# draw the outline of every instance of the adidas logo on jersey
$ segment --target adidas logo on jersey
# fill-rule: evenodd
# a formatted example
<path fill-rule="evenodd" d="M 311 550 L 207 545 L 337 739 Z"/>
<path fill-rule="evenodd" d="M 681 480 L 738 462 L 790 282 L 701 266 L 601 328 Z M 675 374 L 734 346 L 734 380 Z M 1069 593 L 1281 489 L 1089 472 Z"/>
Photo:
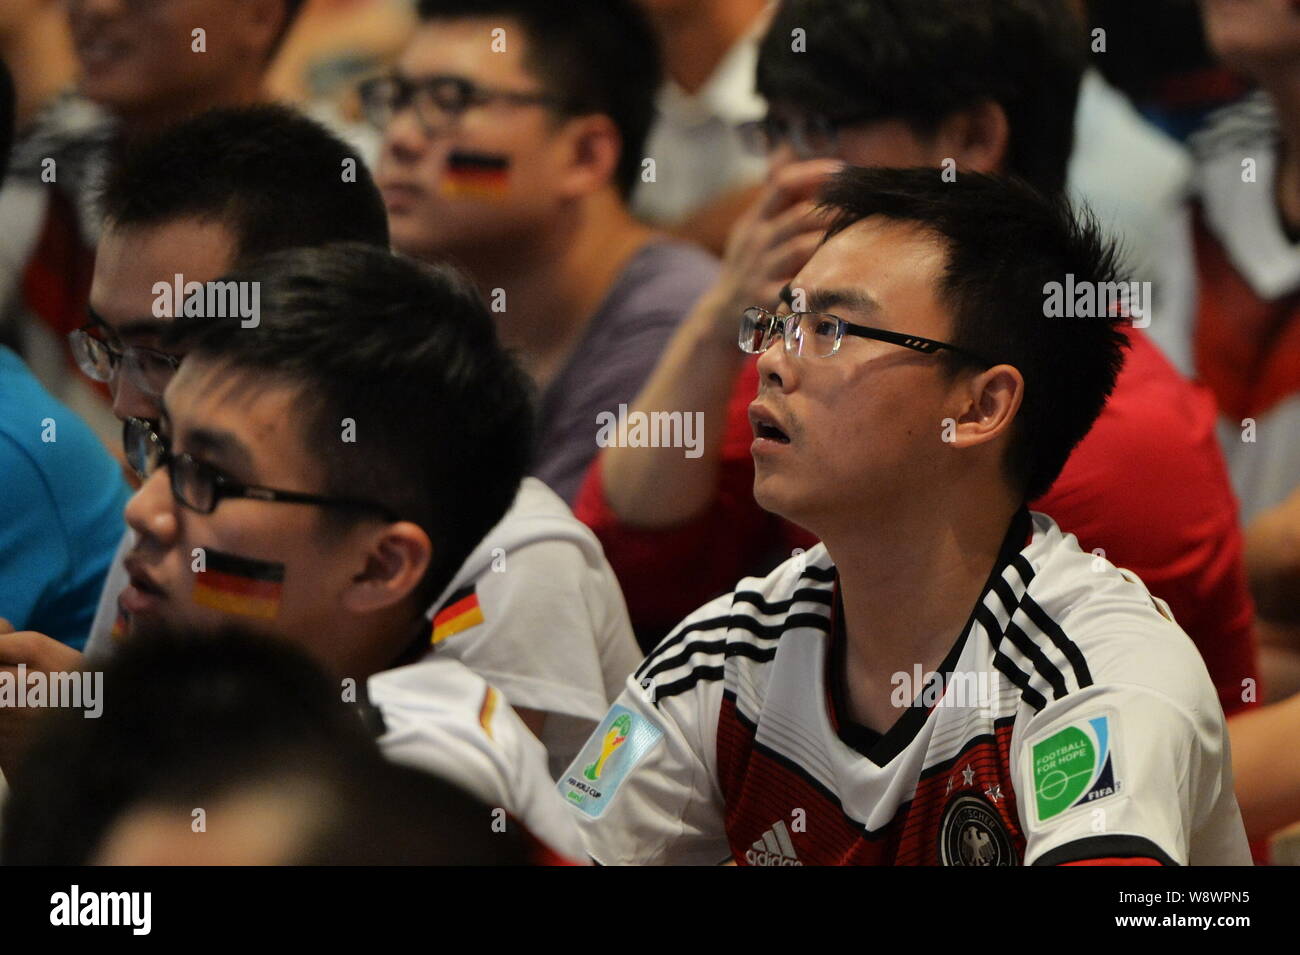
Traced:
<path fill-rule="evenodd" d="M 745 858 L 747 863 L 754 866 L 802 866 L 803 864 L 798 858 L 793 846 L 785 821 L 779 821 L 762 834 L 761 838 L 753 843 L 752 848 L 746 851 Z"/>

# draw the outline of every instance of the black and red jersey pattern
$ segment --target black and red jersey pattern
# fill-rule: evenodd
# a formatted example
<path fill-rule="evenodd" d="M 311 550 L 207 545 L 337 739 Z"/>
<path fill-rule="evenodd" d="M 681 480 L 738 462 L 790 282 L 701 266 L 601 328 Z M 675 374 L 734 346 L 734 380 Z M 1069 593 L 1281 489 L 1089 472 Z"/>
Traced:
<path fill-rule="evenodd" d="M 718 777 L 726 806 L 726 830 L 736 863 L 749 864 L 754 847 L 777 822 L 784 822 L 798 862 L 805 865 L 924 865 L 963 864 L 962 846 L 995 836 L 984 831 L 984 827 L 999 826 L 1011 851 L 1003 854 L 1002 864 L 1021 864 L 1026 841 L 1019 825 L 1010 764 L 1012 720 L 1003 721 L 993 734 L 973 739 L 953 758 L 923 772 L 912 798 L 901 804 L 888 825 L 873 831 L 847 816 L 838 797 L 791 760 L 756 743 L 755 728 L 738 711 L 733 697 L 726 695 L 721 709 L 718 733 Z M 985 816 L 973 833 L 961 831 L 955 811 L 961 799 L 973 799 L 983 804 Z M 943 840 L 955 840 L 959 852 L 944 859 Z"/>

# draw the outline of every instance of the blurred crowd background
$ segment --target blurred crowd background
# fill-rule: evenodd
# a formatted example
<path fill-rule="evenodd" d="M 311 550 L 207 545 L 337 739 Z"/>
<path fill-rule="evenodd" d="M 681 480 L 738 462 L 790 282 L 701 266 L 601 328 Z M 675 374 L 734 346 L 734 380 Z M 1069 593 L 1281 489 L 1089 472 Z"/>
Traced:
<path fill-rule="evenodd" d="M 89 203 L 97 148 L 123 135 L 145 132 L 205 108 L 271 100 L 294 105 L 334 128 L 373 162 L 381 147 L 381 132 L 364 122 L 357 84 L 392 67 L 415 25 L 414 0 L 289 0 L 293 20 L 263 69 L 249 59 L 249 44 L 215 31 L 204 56 L 192 55 L 192 23 L 220 22 L 225 12 L 216 2 L 11 0 L 0 17 L 0 54 L 14 75 L 18 135 L 9 179 L 0 198 L 0 340 L 16 348 L 45 384 L 93 424 L 116 447 L 117 427 L 104 415 L 103 394 L 74 373 L 65 342 L 67 332 L 81 325 L 98 225 Z M 1145 0 L 1141 3 L 1070 0 L 1088 30 L 1104 29 L 1103 52 L 1092 52 L 1076 119 L 1076 149 L 1070 165 L 1070 188 L 1140 253 L 1160 238 L 1162 222 L 1186 194 L 1192 169 L 1186 143 L 1214 109 L 1249 94 L 1252 82 L 1216 60 L 1208 48 L 1196 0 Z M 772 13 L 768 0 L 705 2 L 643 0 L 662 44 L 665 78 L 644 155 L 656 159 L 656 182 L 637 184 L 631 206 L 642 219 L 721 252 L 730 227 L 768 171 L 765 153 L 747 141 L 742 127 L 766 116 L 766 103 L 754 87 L 758 47 Z M 58 162 L 57 181 L 41 180 L 44 159 Z M 97 43 L 103 18 L 115 40 Z"/>

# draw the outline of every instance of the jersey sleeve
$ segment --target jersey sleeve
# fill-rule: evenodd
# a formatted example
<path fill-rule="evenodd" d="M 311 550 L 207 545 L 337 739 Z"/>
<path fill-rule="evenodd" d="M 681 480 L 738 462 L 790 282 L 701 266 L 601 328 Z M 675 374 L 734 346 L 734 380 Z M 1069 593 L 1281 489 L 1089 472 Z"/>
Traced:
<path fill-rule="evenodd" d="M 573 822 L 556 797 L 546 766 L 546 751 L 511 708 L 503 693 L 454 661 L 444 660 L 386 671 L 369 679 L 369 699 L 381 712 L 385 728 L 378 744 L 386 759 L 424 771 L 454 783 L 492 807 L 503 809 L 552 849 L 571 858 L 581 858 L 584 851 Z"/>
<path fill-rule="evenodd" d="M 721 681 L 677 676 L 667 683 L 653 675 L 658 650 L 628 679 L 624 690 L 556 785 L 577 823 L 589 855 L 603 865 L 650 864 L 718 864 L 729 858 L 715 757 L 718 716 L 723 685 Z M 679 631 L 701 614 L 716 616 L 719 610 L 712 604 L 682 624 Z M 660 647 L 673 646 L 675 632 Z"/>
<path fill-rule="evenodd" d="M 370 679 L 370 700 L 382 713 L 385 734 L 379 739 L 380 750 L 392 761 L 428 772 L 455 783 L 489 804 L 514 811 L 508 755 L 469 714 L 459 712 L 434 697 L 426 698 L 408 678 L 400 684 L 382 674 Z"/>
<path fill-rule="evenodd" d="M 1218 831 L 1221 855 L 1198 861 L 1223 864 L 1238 854 L 1249 865 L 1244 832 L 1232 792 L 1224 720 L 1212 697 L 1196 711 L 1156 690 L 1145 686 L 1112 683 L 1093 687 L 1049 704 L 1018 730 L 1014 753 L 1019 815 L 1026 838 L 1025 864 L 1197 865 L 1192 855 L 1193 834 Z"/>
<path fill-rule="evenodd" d="M 574 821 L 557 796 L 547 765 L 546 749 L 521 720 L 498 689 L 487 685 L 481 710 L 482 725 L 489 738 L 506 752 L 512 812 L 534 836 L 565 859 L 573 862 L 586 861 L 585 848 Z"/>
<path fill-rule="evenodd" d="M 566 541 L 542 541 L 502 554 L 495 566 L 477 577 L 475 588 L 483 622 L 444 639 L 437 652 L 459 660 L 505 693 L 514 706 L 598 722 L 608 706 L 600 659 L 597 628 L 603 624 L 611 606 L 622 604 L 617 594 L 598 593 L 601 582 L 589 567 L 580 547 Z"/>

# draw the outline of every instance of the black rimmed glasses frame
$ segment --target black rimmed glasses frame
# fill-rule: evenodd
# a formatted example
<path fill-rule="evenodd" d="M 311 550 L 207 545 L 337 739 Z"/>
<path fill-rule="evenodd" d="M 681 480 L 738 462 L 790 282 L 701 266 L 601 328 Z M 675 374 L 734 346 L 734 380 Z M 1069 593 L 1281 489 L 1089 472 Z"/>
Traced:
<path fill-rule="evenodd" d="M 768 156 L 788 141 L 799 159 L 808 159 L 832 156 L 839 145 L 839 135 L 842 128 L 880 118 L 878 113 L 867 113 L 851 113 L 833 117 L 817 113 L 810 113 L 793 120 L 770 114 L 761 119 L 738 124 L 736 131 L 746 149 L 756 156 Z"/>
<path fill-rule="evenodd" d="M 127 461 L 142 481 L 148 479 L 160 467 L 168 467 L 172 496 L 178 503 L 201 514 L 211 514 L 223 499 L 234 498 L 319 506 L 373 514 L 393 523 L 400 520 L 399 516 L 385 505 L 366 499 L 324 496 L 236 482 L 209 465 L 188 454 L 174 454 L 166 440 L 156 432 L 150 422 L 136 417 L 124 420 L 123 439 Z"/>
<path fill-rule="evenodd" d="M 470 108 L 497 101 L 523 105 L 538 105 L 560 110 L 565 110 L 565 103 L 559 98 L 543 92 L 530 92 L 481 86 L 463 77 L 452 75 L 436 75 L 413 80 L 397 74 L 389 74 L 369 78 L 358 84 L 357 90 L 365 117 L 372 127 L 383 130 L 397 114 L 412 105 L 420 125 L 427 134 L 434 134 L 455 122 Z"/>
<path fill-rule="evenodd" d="M 846 335 L 893 344 L 925 354 L 934 354 L 946 349 L 986 368 L 991 367 L 997 363 L 959 346 L 937 340 L 851 323 L 836 316 L 824 313 L 799 312 L 777 315 L 761 307 L 753 306 L 743 311 L 738 342 L 741 351 L 748 354 L 760 354 L 767 350 L 776 336 L 779 323 L 786 353 L 801 357 L 827 358 L 837 354 Z"/>

